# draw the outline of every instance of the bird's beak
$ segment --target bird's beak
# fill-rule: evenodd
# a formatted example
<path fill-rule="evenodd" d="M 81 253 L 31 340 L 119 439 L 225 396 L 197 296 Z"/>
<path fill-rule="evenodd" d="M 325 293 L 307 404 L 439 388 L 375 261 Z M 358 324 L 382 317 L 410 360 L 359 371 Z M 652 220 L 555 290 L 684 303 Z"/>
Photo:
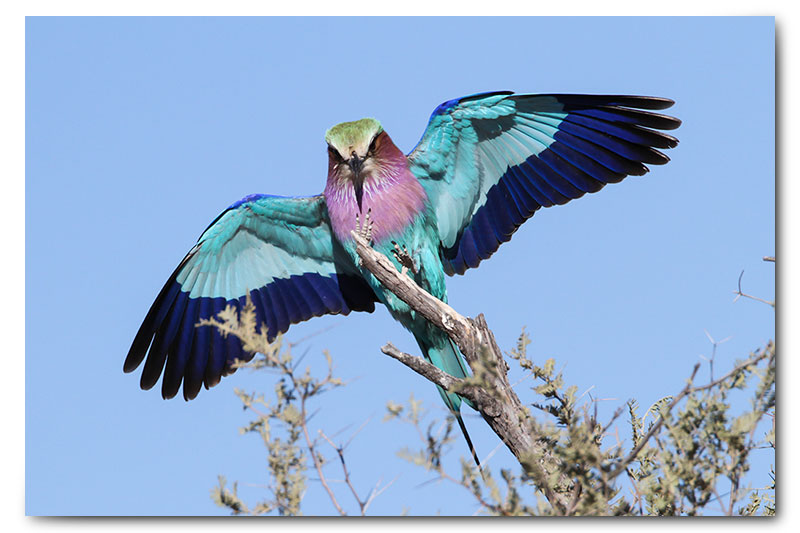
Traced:
<path fill-rule="evenodd" d="M 355 151 L 351 153 L 351 158 L 347 162 L 348 165 L 353 172 L 356 177 L 358 177 L 363 166 L 364 160 L 366 158 L 359 158 Z"/>
<path fill-rule="evenodd" d="M 351 157 L 347 162 L 354 175 L 354 186 L 357 203 L 360 211 L 362 207 L 363 187 L 363 176 L 360 174 L 365 158 L 359 158 L 355 151 L 351 153 Z"/>

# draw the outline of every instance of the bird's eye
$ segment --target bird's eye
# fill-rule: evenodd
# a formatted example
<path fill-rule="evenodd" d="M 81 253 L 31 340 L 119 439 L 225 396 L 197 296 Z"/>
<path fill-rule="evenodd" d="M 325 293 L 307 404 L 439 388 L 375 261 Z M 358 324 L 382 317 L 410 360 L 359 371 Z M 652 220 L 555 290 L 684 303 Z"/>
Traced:
<path fill-rule="evenodd" d="M 331 158 L 338 163 L 342 163 L 343 159 L 337 150 L 332 147 L 333 146 L 328 145 L 328 151 Z"/>
<path fill-rule="evenodd" d="M 368 152 L 370 153 L 374 152 L 375 148 L 376 148 L 377 136 L 375 136 L 372 140 L 369 146 Z"/>

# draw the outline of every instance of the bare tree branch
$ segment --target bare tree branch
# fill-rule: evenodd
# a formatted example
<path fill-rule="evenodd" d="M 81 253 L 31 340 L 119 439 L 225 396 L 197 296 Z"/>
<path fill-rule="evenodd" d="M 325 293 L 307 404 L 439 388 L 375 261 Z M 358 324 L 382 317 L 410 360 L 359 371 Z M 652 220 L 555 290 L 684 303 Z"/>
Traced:
<path fill-rule="evenodd" d="M 735 303 L 740 297 L 744 297 L 752 299 L 768 305 L 775 308 L 775 302 L 766 300 L 759 297 L 753 296 L 742 292 L 742 288 L 741 283 L 744 272 L 743 269 L 738 279 L 738 290 L 733 292 L 737 295 L 734 300 Z M 764 260 L 769 260 L 765 256 Z"/>
<path fill-rule="evenodd" d="M 508 366 L 482 314 L 473 319 L 465 317 L 421 288 L 404 272 L 399 272 L 389 258 L 371 248 L 366 240 L 356 232 L 351 232 L 357 244 L 357 252 L 362 263 L 384 286 L 419 313 L 450 336 L 464 356 L 479 384 L 475 384 L 472 380 L 459 380 L 421 359 L 399 351 L 389 343 L 383 347 L 383 352 L 401 362 L 430 381 L 460 394 L 473 401 L 486 422 L 511 451 L 554 507 L 564 512 L 568 506 L 572 484 L 564 475 L 561 480 L 562 490 L 556 490 L 549 481 L 553 473 L 559 471 L 559 463 L 549 453 L 546 440 L 533 419 L 512 388 L 507 376 Z"/>
<path fill-rule="evenodd" d="M 464 380 L 456 378 L 421 358 L 401 351 L 389 342 L 381 348 L 383 353 L 401 362 L 423 377 L 447 390 L 458 389 L 459 394 L 480 406 L 479 410 L 484 411 L 493 416 L 498 416 L 502 409 L 497 400 L 489 395 L 482 388 L 472 385 L 468 385 Z"/>
<path fill-rule="evenodd" d="M 301 400 L 301 425 L 308 449 L 311 456 L 320 481 L 328 495 L 337 512 L 342 516 L 347 516 L 346 512 L 340 505 L 334 493 L 330 487 L 322 469 L 322 463 L 319 456 L 314 442 L 310 437 L 307 422 L 308 420 L 305 405 L 305 396 Z"/>

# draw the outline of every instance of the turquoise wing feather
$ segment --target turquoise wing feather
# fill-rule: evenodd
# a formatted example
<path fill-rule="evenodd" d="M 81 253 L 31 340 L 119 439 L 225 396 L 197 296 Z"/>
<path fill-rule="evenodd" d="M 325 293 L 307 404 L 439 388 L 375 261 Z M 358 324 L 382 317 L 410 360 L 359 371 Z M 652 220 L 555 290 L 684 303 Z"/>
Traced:
<path fill-rule="evenodd" d="M 445 102 L 434 111 L 419 143 L 408 156 L 410 168 L 424 186 L 436 213 L 444 266 L 448 274 L 463 273 L 494 253 L 501 243 L 508 241 L 519 226 L 540 208 L 563 204 L 588 192 L 596 192 L 606 184 L 618 182 L 628 175 L 642 175 L 648 171 L 646 164 L 664 164 L 670 160 L 658 150 L 677 146 L 677 139 L 658 130 L 671 130 L 681 125 L 678 119 L 649 111 L 669 108 L 674 102 L 663 98 L 635 96 L 568 95 L 560 94 L 537 95 L 498 92 L 481 94 Z"/>
<path fill-rule="evenodd" d="M 182 382 L 185 400 L 194 398 L 203 384 L 208 388 L 219 382 L 221 376 L 232 372 L 231 364 L 237 359 L 248 359 L 238 340 L 230 336 L 223 338 L 213 327 L 194 327 L 199 320 L 215 315 L 229 304 L 241 309 L 249 295 L 255 305 L 258 321 L 266 327 L 269 339 L 286 331 L 290 325 L 321 315 L 374 310 L 375 294 L 353 268 L 333 238 L 323 197 L 291 198 L 262 195 L 252 195 L 230 206 L 206 230 L 169 279 L 150 309 L 134 340 L 125 362 L 124 371 L 133 371 L 147 356 L 140 384 L 143 389 L 153 388 L 163 370 L 162 396 L 168 399 L 176 395 Z"/>

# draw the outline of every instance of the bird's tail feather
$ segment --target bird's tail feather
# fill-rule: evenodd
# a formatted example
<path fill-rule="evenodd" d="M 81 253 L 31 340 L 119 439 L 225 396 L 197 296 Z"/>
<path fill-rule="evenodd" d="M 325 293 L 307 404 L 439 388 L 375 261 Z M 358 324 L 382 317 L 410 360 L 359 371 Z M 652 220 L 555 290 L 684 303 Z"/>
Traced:
<path fill-rule="evenodd" d="M 478 468 L 483 476 L 483 471 L 475 449 L 460 413 L 454 413 L 456 419 L 466 441 L 472 456 Z"/>
<path fill-rule="evenodd" d="M 466 378 L 469 374 L 466 365 L 458 349 L 449 338 L 443 334 L 443 339 L 435 339 L 441 342 L 432 343 L 429 339 L 424 339 L 417 337 L 417 341 L 426 359 L 440 369 L 457 378 Z M 460 413 L 460 407 L 463 401 L 471 407 L 476 408 L 471 401 L 454 393 L 448 393 L 443 387 L 436 385 L 438 390 L 445 404 L 457 420 L 476 465 L 481 469 L 480 461 Z"/>

